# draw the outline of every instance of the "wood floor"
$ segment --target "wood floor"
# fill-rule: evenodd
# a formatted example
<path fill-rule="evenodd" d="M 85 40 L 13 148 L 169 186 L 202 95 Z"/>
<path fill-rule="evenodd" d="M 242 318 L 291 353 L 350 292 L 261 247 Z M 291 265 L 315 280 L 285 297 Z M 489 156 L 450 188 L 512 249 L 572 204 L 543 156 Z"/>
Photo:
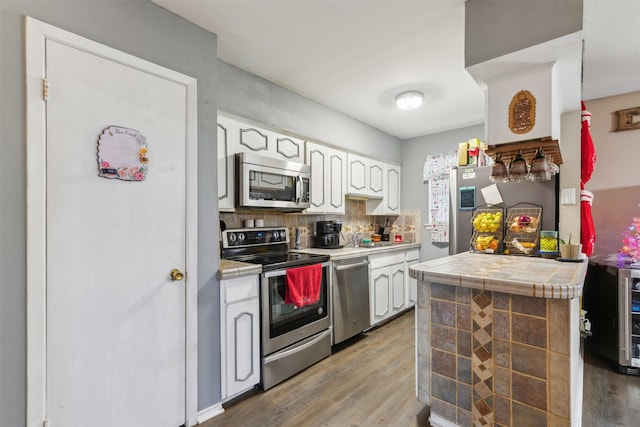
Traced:
<path fill-rule="evenodd" d="M 201 427 L 215 427 L 294 426 L 298 427 L 389 426 L 397 427 L 428 426 L 429 408 L 417 401 L 415 394 L 414 361 L 414 311 L 409 312 L 366 334 L 305 371 L 267 391 L 254 393 L 242 401 L 226 405 L 224 413 L 202 424 Z M 640 426 L 640 377 L 619 375 L 605 360 L 585 351 L 583 427 Z"/>

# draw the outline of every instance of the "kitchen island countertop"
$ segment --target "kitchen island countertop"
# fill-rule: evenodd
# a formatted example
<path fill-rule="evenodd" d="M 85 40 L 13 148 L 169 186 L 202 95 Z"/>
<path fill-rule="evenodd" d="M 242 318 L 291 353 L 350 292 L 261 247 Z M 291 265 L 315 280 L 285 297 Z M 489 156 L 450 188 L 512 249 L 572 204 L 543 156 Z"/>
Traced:
<path fill-rule="evenodd" d="M 483 254 L 466 252 L 433 260 L 418 264 L 410 268 L 410 276 L 420 281 L 435 282 L 450 285 L 490 291 L 496 291 L 538 298 L 569 299 L 579 297 L 582 293 L 583 283 L 588 264 L 584 258 L 582 262 L 560 262 L 554 259 L 524 256 Z"/>

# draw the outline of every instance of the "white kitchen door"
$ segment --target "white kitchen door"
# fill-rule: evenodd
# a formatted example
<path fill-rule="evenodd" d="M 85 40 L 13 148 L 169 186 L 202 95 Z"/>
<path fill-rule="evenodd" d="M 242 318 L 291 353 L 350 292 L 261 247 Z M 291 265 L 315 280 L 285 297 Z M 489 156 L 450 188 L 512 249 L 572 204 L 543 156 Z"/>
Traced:
<path fill-rule="evenodd" d="M 195 381 L 195 343 L 190 343 L 195 323 L 193 297 L 196 288 L 195 183 L 195 80 L 34 20 L 27 20 L 28 135 L 28 269 L 31 275 L 28 285 L 29 311 L 28 322 L 42 322 L 42 328 L 28 326 L 29 347 L 28 412 L 29 422 L 41 426 L 44 417 L 50 427 L 100 426 L 173 427 L 192 424 L 189 391 Z M 39 332 L 42 336 L 43 396 L 38 395 L 37 365 Z M 37 94 L 38 79 L 46 78 L 38 101 Z M 43 134 L 39 137 L 36 129 L 39 119 Z"/>

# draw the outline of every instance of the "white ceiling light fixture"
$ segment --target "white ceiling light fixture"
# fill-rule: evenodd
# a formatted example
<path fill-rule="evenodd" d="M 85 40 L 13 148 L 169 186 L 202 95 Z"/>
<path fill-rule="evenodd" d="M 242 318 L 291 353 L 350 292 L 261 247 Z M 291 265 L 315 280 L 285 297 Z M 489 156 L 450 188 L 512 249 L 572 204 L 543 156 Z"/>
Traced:
<path fill-rule="evenodd" d="M 408 91 L 400 93 L 396 96 L 395 101 L 396 107 L 400 109 L 407 110 L 414 109 L 419 107 L 423 105 L 424 99 L 424 94 L 419 91 Z"/>

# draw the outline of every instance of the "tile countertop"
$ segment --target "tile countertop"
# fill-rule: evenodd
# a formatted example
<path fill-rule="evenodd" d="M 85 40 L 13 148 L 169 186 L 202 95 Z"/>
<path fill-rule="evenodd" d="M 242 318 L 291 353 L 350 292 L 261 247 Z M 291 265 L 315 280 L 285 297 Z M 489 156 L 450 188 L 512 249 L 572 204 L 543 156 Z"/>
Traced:
<path fill-rule="evenodd" d="M 422 244 L 418 243 L 394 243 L 385 245 L 375 246 L 345 247 L 338 249 L 327 249 L 317 248 L 293 249 L 289 251 L 292 252 L 305 253 L 312 254 L 329 255 L 332 260 L 337 260 L 370 255 L 374 254 L 419 248 Z"/>
<path fill-rule="evenodd" d="M 225 259 L 221 259 L 219 265 L 218 276 L 219 280 L 228 279 L 250 275 L 259 274 L 262 272 L 262 266 L 258 264 L 254 264 L 235 261 Z"/>
<path fill-rule="evenodd" d="M 355 248 L 351 247 L 338 249 L 332 249 L 310 248 L 295 250 L 289 252 L 326 255 L 330 256 L 331 260 L 343 259 L 369 255 L 376 253 L 391 252 L 416 248 L 420 248 L 420 243 L 399 243 L 383 246 L 366 247 L 364 246 Z M 219 264 L 218 277 L 220 280 L 262 273 L 262 265 L 234 261 L 225 259 L 221 259 Z"/>
<path fill-rule="evenodd" d="M 451 285 L 541 298 L 564 299 L 570 299 L 578 297 L 582 294 L 583 285 L 588 263 L 586 259 L 582 262 L 561 262 L 551 259 L 521 256 L 480 254 L 467 252 L 418 264 L 410 268 L 410 277 L 423 282 L 434 282 Z"/>

